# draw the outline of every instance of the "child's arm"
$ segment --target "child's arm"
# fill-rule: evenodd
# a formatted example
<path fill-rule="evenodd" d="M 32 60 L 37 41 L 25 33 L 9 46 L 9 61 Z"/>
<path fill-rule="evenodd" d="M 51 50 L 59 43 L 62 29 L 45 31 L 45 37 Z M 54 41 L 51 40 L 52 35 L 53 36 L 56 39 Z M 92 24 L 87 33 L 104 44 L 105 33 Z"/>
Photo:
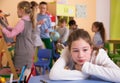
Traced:
<path fill-rule="evenodd" d="M 17 35 L 23 31 L 24 27 L 24 21 L 22 20 L 20 20 L 17 24 L 12 30 L 12 31 L 7 30 L 6 28 L 2 28 L 2 32 L 8 37 L 11 38 Z"/>
<path fill-rule="evenodd" d="M 93 75 L 101 79 L 108 81 L 116 82 L 120 82 L 120 68 L 111 60 L 110 59 L 107 55 L 107 53 L 102 49 L 100 49 L 98 54 L 96 60 L 95 64 L 89 62 L 85 62 L 85 63 L 82 68 L 82 72 L 89 74 L 89 75 Z"/>
<path fill-rule="evenodd" d="M 69 70 L 65 68 L 66 66 L 66 61 L 65 56 L 67 56 L 65 52 L 67 51 L 65 49 L 63 53 L 61 56 L 55 63 L 52 68 L 50 72 L 49 77 L 51 80 L 76 80 L 85 79 L 89 76 L 79 71 L 75 70 Z"/>
<path fill-rule="evenodd" d="M 63 58 L 61 56 L 56 62 L 52 68 L 50 72 L 49 77 L 51 80 L 76 80 L 85 79 L 89 76 L 79 71 L 75 70 L 70 70 L 65 68 L 65 64 L 66 64 Z"/>
<path fill-rule="evenodd" d="M 48 25 L 48 31 L 50 32 L 54 31 L 53 30 L 51 23 L 51 20 L 49 16 L 47 20 L 48 22 L 47 21 Z"/>
<path fill-rule="evenodd" d="M 69 34 L 69 30 L 70 29 L 66 28 L 64 33 L 61 38 L 62 43 L 64 43 L 68 38 Z"/>

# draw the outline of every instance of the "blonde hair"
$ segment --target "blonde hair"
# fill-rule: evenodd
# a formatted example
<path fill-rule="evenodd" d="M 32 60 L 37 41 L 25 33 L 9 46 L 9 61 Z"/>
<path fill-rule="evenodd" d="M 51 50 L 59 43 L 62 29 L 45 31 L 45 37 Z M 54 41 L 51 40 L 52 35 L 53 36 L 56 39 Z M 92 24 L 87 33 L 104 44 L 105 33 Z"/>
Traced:
<path fill-rule="evenodd" d="M 34 29 L 35 27 L 35 22 L 34 13 L 32 13 L 33 11 L 31 7 L 31 4 L 27 1 L 23 1 L 19 2 L 19 3 L 17 7 L 21 9 L 25 9 L 24 10 L 26 14 L 30 14 L 30 18 Z"/>
<path fill-rule="evenodd" d="M 36 19 L 37 17 L 37 13 L 35 9 L 38 5 L 38 3 L 34 1 L 29 2 L 31 3 L 31 6 L 33 18 L 32 18 L 34 21 L 34 27 L 36 27 L 36 23 L 37 23 Z"/>

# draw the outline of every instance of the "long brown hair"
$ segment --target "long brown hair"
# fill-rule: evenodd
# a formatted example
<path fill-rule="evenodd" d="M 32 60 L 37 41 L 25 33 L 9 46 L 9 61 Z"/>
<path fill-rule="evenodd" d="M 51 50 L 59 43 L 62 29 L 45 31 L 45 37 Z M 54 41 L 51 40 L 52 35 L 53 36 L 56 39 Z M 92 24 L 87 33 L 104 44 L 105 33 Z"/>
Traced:
<path fill-rule="evenodd" d="M 31 4 L 27 1 L 22 1 L 20 2 L 19 2 L 17 7 L 21 9 L 25 9 L 24 10 L 26 14 L 30 14 L 30 18 L 32 23 L 33 28 L 35 28 L 35 19 L 33 13 L 32 14 L 33 11 L 31 7 Z"/>
<path fill-rule="evenodd" d="M 73 40 L 74 41 L 78 40 L 80 38 L 84 39 L 88 44 L 89 42 L 90 47 L 91 46 L 93 45 L 91 39 L 91 38 L 88 32 L 83 29 L 78 29 L 74 31 L 69 35 L 67 42 L 69 50 L 70 50 Z"/>
<path fill-rule="evenodd" d="M 97 28 L 98 28 L 98 32 L 99 31 L 103 41 L 104 43 L 106 39 L 105 37 L 107 35 L 105 34 L 105 30 L 104 26 L 102 22 L 97 22 L 97 21 L 92 24 Z"/>
<path fill-rule="evenodd" d="M 92 52 L 92 54 L 94 50 L 95 51 L 95 55 L 99 54 L 98 53 L 99 48 L 97 48 L 93 47 L 93 44 L 90 36 L 88 32 L 83 29 L 78 29 L 74 31 L 69 35 L 67 42 L 69 52 L 70 52 L 72 43 L 73 42 L 81 38 L 81 39 L 85 40 L 93 49 Z M 73 60 L 71 56 L 68 56 L 68 60 L 66 66 L 71 69 L 74 69 L 75 62 Z"/>
<path fill-rule="evenodd" d="M 71 46 L 73 42 L 80 39 L 80 38 L 84 40 L 92 47 L 93 46 L 91 38 L 88 32 L 83 29 L 78 29 L 74 31 L 69 35 L 67 42 L 69 52 L 71 50 Z M 68 56 L 68 60 L 66 66 L 71 69 L 74 69 L 75 62 L 73 60 L 71 56 Z"/>

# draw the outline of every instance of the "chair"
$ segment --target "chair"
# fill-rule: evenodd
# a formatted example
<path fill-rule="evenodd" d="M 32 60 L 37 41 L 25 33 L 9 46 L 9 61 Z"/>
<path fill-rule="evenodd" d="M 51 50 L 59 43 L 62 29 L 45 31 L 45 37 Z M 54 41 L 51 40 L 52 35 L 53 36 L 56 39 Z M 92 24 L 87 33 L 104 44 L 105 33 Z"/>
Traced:
<path fill-rule="evenodd" d="M 48 49 L 39 49 L 38 52 L 38 61 L 34 63 L 35 67 L 41 67 L 42 69 L 42 74 L 45 74 L 45 71 L 48 69 L 50 72 L 50 66 L 49 68 L 51 56 L 52 54 L 52 50 Z M 36 71 L 37 71 L 37 70 L 36 69 Z M 37 73 L 38 75 L 38 72 Z"/>
<path fill-rule="evenodd" d="M 55 61 L 60 57 L 60 53 L 56 52 L 56 47 L 54 42 L 52 42 L 52 48 L 53 58 Z"/>

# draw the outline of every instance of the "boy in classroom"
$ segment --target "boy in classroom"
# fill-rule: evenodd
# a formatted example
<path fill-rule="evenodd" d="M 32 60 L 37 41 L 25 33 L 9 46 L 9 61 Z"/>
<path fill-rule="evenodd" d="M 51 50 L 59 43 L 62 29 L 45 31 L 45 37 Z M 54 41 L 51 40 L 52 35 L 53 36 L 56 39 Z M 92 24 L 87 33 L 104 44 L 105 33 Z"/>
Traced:
<path fill-rule="evenodd" d="M 68 38 L 69 34 L 69 29 L 67 27 L 67 22 L 65 18 L 61 18 L 63 19 L 60 19 L 60 25 L 57 29 L 56 27 L 56 30 L 59 34 L 60 36 L 58 40 L 57 40 L 55 44 L 56 44 L 56 51 L 59 49 L 60 50 L 64 48 L 67 44 L 66 42 Z"/>
<path fill-rule="evenodd" d="M 75 20 L 71 19 L 73 20 L 70 20 L 68 24 L 69 24 L 69 34 L 70 34 L 74 31 L 78 29 L 78 25 L 77 25 Z"/>
<path fill-rule="evenodd" d="M 50 49 L 52 49 L 52 45 L 50 39 L 50 33 L 52 30 L 51 21 L 50 17 L 47 13 L 47 2 L 42 1 L 42 2 L 39 3 L 39 9 L 40 11 L 37 15 L 37 25 L 41 25 L 39 26 L 40 32 L 40 36 L 45 46 L 45 48 Z M 51 57 L 50 69 L 52 66 L 52 59 Z"/>
<path fill-rule="evenodd" d="M 37 24 L 42 26 L 39 26 L 40 32 L 40 36 L 42 40 L 45 45 L 46 48 L 51 49 L 52 49 L 50 38 L 50 33 L 52 29 L 51 25 L 51 21 L 50 18 L 47 13 L 47 3 L 43 1 L 39 3 L 39 7 L 40 13 L 38 13 L 37 18 Z"/>
<path fill-rule="evenodd" d="M 65 20 L 64 18 L 60 20 L 60 25 L 56 30 L 60 35 L 60 37 L 57 41 L 57 43 L 60 43 L 65 45 L 66 41 L 68 38 L 69 33 L 69 29 L 67 27 L 67 23 L 66 18 Z"/>
<path fill-rule="evenodd" d="M 49 76 L 50 79 L 53 80 L 74 80 L 91 79 L 97 79 L 106 81 L 115 82 L 120 82 L 120 69 L 109 57 L 107 53 L 104 49 L 100 48 L 101 49 L 94 49 L 94 47 L 91 40 L 89 33 L 83 29 L 80 29 L 76 30 L 70 34 L 67 41 L 68 47 L 65 48 L 62 53 L 60 57 L 55 63 L 51 69 Z"/>

